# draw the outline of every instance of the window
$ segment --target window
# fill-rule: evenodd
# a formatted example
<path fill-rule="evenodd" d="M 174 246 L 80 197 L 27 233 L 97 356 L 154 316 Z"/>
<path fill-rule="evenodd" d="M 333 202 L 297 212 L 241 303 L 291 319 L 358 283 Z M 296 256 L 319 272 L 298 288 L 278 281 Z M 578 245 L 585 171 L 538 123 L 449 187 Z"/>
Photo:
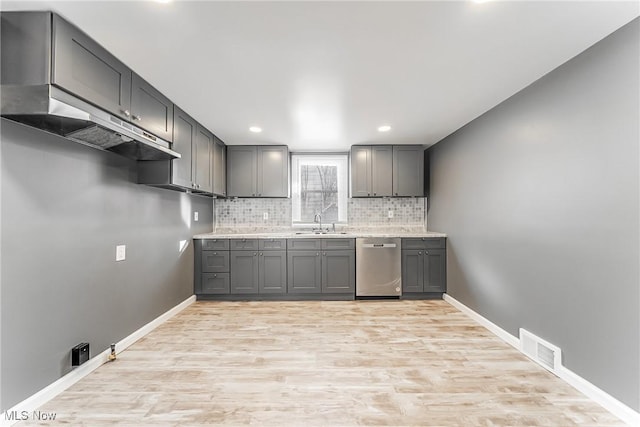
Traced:
<path fill-rule="evenodd" d="M 347 154 L 292 154 L 292 216 L 294 225 L 313 224 L 315 214 L 321 214 L 323 224 L 340 223 L 345 224 L 347 220 L 347 212 L 348 158 Z"/>

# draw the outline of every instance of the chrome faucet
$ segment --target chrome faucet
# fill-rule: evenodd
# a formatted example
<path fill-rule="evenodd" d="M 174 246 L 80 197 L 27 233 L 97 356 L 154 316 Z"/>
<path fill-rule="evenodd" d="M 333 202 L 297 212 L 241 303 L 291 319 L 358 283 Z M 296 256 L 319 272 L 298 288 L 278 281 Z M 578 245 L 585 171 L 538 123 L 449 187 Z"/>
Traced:
<path fill-rule="evenodd" d="M 319 223 L 319 231 L 322 232 L 322 217 L 320 213 L 316 213 L 314 217 L 314 223 Z"/>

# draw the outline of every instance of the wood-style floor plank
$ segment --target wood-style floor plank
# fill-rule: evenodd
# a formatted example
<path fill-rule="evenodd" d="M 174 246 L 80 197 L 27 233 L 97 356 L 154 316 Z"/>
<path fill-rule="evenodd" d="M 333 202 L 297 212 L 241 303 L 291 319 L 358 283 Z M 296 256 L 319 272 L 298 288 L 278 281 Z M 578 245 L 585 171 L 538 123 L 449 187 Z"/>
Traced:
<path fill-rule="evenodd" d="M 444 301 L 367 301 L 335 302 L 306 301 L 302 302 L 197 302 L 121 353 L 116 361 L 106 364 L 45 405 L 41 411 L 58 413 L 53 423 L 24 422 L 17 425 L 128 426 L 193 426 L 218 425 L 319 426 L 382 425 L 433 426 L 614 426 L 625 425 L 601 407 L 519 353 Z"/>

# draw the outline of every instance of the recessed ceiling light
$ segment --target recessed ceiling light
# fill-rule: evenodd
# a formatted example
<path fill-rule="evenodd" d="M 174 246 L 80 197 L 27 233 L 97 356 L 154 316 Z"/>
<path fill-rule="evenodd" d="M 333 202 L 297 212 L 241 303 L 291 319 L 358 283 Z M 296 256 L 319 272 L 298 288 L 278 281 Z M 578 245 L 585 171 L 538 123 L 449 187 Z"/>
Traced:
<path fill-rule="evenodd" d="M 249 129 L 250 131 L 254 133 L 258 133 L 262 132 L 262 128 L 255 126 L 251 126 Z"/>
<path fill-rule="evenodd" d="M 383 126 L 378 127 L 378 131 L 381 132 L 386 132 L 390 130 L 391 130 L 391 126 L 387 125 L 383 125 Z"/>

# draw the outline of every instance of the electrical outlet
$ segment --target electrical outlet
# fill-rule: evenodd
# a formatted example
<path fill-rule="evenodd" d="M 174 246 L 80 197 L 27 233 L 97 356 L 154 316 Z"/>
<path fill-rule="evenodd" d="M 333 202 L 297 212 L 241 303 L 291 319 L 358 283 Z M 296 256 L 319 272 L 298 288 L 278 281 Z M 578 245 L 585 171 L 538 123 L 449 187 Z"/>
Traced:
<path fill-rule="evenodd" d="M 389 210 L 388 213 L 388 218 L 393 218 L 394 216 L 394 212 L 391 210 Z"/>
<path fill-rule="evenodd" d="M 116 261 L 121 261 L 126 259 L 126 245 L 117 245 L 116 248 Z"/>
<path fill-rule="evenodd" d="M 199 216 L 197 211 L 195 211 L 194 214 L 194 221 L 198 221 L 198 218 Z"/>
<path fill-rule="evenodd" d="M 268 220 L 269 216 L 268 212 L 264 212 L 263 215 L 263 220 Z"/>

